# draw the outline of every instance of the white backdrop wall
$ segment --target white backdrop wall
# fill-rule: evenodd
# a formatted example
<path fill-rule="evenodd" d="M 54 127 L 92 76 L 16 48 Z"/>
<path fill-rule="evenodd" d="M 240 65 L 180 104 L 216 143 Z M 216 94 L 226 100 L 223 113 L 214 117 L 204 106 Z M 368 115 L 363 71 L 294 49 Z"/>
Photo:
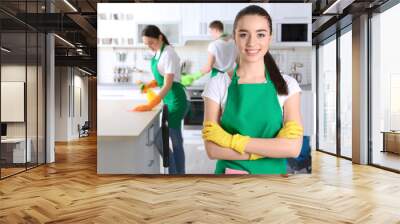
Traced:
<path fill-rule="evenodd" d="M 79 138 L 78 128 L 78 124 L 82 126 L 88 119 L 88 78 L 84 76 L 80 71 L 75 68 L 69 67 L 56 67 L 56 75 L 55 107 L 55 114 L 56 126 L 55 141 L 67 141 Z"/>

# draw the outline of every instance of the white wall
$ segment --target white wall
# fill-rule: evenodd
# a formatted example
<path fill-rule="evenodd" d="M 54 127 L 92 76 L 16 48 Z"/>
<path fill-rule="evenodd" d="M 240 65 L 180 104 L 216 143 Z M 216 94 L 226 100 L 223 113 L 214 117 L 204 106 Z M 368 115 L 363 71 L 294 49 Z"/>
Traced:
<path fill-rule="evenodd" d="M 69 127 L 68 122 L 70 114 L 69 109 L 69 86 L 71 82 L 70 73 L 70 69 L 67 67 L 56 67 L 55 70 L 55 141 L 68 141 L 68 131 Z"/>
<path fill-rule="evenodd" d="M 55 108 L 55 118 L 56 122 L 55 141 L 70 141 L 79 137 L 78 128 L 78 123 L 82 126 L 84 122 L 88 120 L 88 78 L 81 76 L 84 74 L 75 68 L 67 67 L 56 67 L 56 75 Z M 80 114 L 80 104 L 82 112 Z"/>
<path fill-rule="evenodd" d="M 137 79 L 148 80 L 146 79 L 151 79 L 152 75 L 150 71 L 150 61 L 142 59 L 145 54 L 152 54 L 148 49 L 142 48 L 135 48 L 115 50 L 111 48 L 101 48 L 98 55 L 98 59 L 101 63 L 98 64 L 99 79 L 99 83 L 113 83 L 114 66 L 123 66 L 136 67 L 147 72 L 147 74 L 133 74 L 132 82 Z M 309 48 L 299 48 L 277 49 L 270 50 L 281 71 L 285 74 L 290 74 L 292 65 L 294 62 L 301 63 L 304 67 L 297 68 L 297 72 L 302 73 L 302 80 L 301 84 L 310 84 L 312 81 L 311 69 L 312 49 L 311 47 Z M 207 63 L 208 52 L 207 51 L 209 41 L 190 41 L 184 46 L 174 47 L 181 60 L 181 64 L 184 61 L 189 61 L 190 65 L 190 72 L 193 72 L 197 71 Z M 117 59 L 117 52 L 123 52 L 127 53 L 127 58 L 125 62 L 119 62 Z"/>
<path fill-rule="evenodd" d="M 88 121 L 88 78 L 86 77 L 82 77 L 80 72 L 77 69 L 73 72 L 75 73 L 74 78 L 74 93 L 75 95 L 73 96 L 74 102 L 74 107 L 73 109 L 75 113 L 72 113 L 72 125 L 71 134 L 73 138 L 77 138 L 79 137 L 78 128 L 77 129 L 78 123 L 81 127 L 83 125 L 85 121 Z"/>

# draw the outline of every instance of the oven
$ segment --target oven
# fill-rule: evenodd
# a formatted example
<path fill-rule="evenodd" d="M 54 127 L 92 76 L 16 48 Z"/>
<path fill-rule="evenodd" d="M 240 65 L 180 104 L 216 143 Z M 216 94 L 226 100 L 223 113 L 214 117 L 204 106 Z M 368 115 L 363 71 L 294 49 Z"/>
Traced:
<path fill-rule="evenodd" d="M 204 87 L 197 87 L 199 88 L 193 87 L 188 87 L 187 90 L 189 96 L 190 106 L 189 110 L 187 114 L 184 119 L 184 125 L 187 126 L 202 126 L 204 117 L 204 101 L 201 95 L 203 91 Z"/>

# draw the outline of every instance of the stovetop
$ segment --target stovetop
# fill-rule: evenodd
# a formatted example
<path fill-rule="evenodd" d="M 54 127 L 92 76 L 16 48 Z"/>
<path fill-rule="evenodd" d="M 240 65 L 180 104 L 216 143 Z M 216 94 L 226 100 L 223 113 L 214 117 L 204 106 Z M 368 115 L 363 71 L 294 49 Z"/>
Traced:
<path fill-rule="evenodd" d="M 187 91 L 189 95 L 190 99 L 196 99 L 194 98 L 198 99 L 203 97 L 201 96 L 203 92 L 204 88 L 187 88 Z"/>

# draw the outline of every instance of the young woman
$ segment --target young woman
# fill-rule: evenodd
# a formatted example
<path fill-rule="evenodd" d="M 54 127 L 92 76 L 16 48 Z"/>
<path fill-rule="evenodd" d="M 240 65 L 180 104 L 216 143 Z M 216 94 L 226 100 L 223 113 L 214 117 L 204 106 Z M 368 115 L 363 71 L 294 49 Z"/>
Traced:
<path fill-rule="evenodd" d="M 302 141 L 303 129 L 301 124 L 300 105 L 300 88 L 296 80 L 288 76 L 282 76 L 269 51 L 269 47 L 272 36 L 272 23 L 269 15 L 262 7 L 251 5 L 241 10 L 236 17 L 234 23 L 234 37 L 236 46 L 239 52 L 239 63 L 232 75 L 224 73 L 212 78 L 208 84 L 203 94 L 205 102 L 205 119 L 203 131 L 203 137 L 208 155 L 211 159 L 218 159 L 215 174 L 230 173 L 273 174 L 286 174 L 286 157 L 297 157 L 300 152 Z"/>
<path fill-rule="evenodd" d="M 142 31 L 142 36 L 144 44 L 148 46 L 155 54 L 151 61 L 151 69 L 155 80 L 154 80 L 147 84 L 145 89 L 155 87 L 161 87 L 161 90 L 157 96 L 146 104 L 137 106 L 134 110 L 137 111 L 148 111 L 161 102 L 161 98 L 168 107 L 168 117 L 169 133 L 173 147 L 173 152 L 170 161 L 169 174 L 185 174 L 185 158 L 183 146 L 183 142 L 181 128 L 181 124 L 188 106 L 186 95 L 184 88 L 180 83 L 180 60 L 174 49 L 169 44 L 167 39 L 157 26 L 149 25 Z M 159 137 L 158 137 L 156 141 L 161 142 Z"/>

